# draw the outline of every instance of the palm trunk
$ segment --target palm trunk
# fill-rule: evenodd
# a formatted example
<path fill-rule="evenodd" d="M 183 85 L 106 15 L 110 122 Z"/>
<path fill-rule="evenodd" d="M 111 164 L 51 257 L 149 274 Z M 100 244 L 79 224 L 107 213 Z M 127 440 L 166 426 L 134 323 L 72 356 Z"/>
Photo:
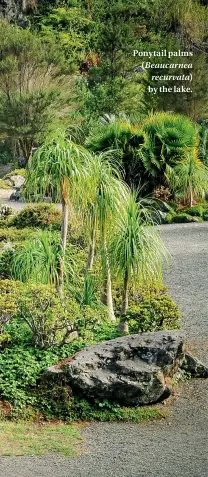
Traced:
<path fill-rule="evenodd" d="M 107 245 L 105 239 L 104 242 L 104 250 L 105 270 L 104 288 L 102 300 L 103 304 L 107 306 L 108 310 L 109 318 L 112 321 L 116 321 L 113 304 L 112 292 L 111 279 L 111 275 L 110 266 L 107 249 Z"/>
<path fill-rule="evenodd" d="M 91 236 L 91 239 L 88 256 L 87 265 L 87 269 L 86 271 L 87 273 L 92 271 L 94 260 L 95 251 L 96 233 L 96 222 L 94 219 L 93 224 Z"/>
<path fill-rule="evenodd" d="M 128 308 L 128 270 L 126 269 L 124 277 L 124 283 L 122 299 L 121 316 L 124 317 L 126 316 Z M 128 333 L 129 331 L 128 325 L 128 321 L 123 319 L 119 325 L 119 330 L 123 332 Z"/>
<path fill-rule="evenodd" d="M 58 289 L 60 297 L 63 297 L 64 285 L 64 271 L 65 257 L 67 238 L 68 229 L 69 213 L 69 209 L 68 198 L 67 198 L 65 193 L 63 193 L 65 189 L 62 189 L 62 218 L 61 235 L 61 239 L 60 243 L 61 249 L 61 253 L 59 261 L 59 265 L 58 274 L 59 278 Z M 63 184 L 63 188 L 64 186 L 66 184 Z"/>
<path fill-rule="evenodd" d="M 191 184 L 189 185 L 190 195 L 190 206 L 192 209 L 193 203 L 193 192 Z"/>

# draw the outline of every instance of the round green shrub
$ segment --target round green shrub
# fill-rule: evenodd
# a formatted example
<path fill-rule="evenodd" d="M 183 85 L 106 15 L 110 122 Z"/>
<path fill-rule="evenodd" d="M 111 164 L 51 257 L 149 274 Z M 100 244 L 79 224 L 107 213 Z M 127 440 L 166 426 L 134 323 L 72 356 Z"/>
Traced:
<path fill-rule="evenodd" d="M 173 301 L 168 295 L 158 295 L 139 305 L 131 306 L 128 311 L 129 329 L 130 333 L 138 333 L 158 331 L 162 329 L 175 329 L 179 328 L 178 321 L 181 317 L 181 315 L 176 304 Z"/>
<path fill-rule="evenodd" d="M 37 227 L 44 228 L 51 227 L 55 229 L 59 229 L 61 225 L 61 213 L 54 204 L 50 204 L 44 203 L 40 203 L 36 205 L 30 205 L 25 208 L 15 216 L 11 222 L 11 224 L 18 228 L 33 227 Z"/>
<path fill-rule="evenodd" d="M 203 217 L 204 211 L 203 207 L 200 205 L 196 205 L 198 206 L 195 206 L 186 210 L 185 213 L 191 216 L 198 217 Z"/>

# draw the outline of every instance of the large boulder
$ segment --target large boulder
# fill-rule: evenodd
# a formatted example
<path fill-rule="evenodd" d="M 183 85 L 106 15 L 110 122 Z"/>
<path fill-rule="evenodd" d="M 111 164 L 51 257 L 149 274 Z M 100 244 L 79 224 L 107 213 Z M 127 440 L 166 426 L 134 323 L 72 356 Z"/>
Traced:
<path fill-rule="evenodd" d="M 187 352 L 184 355 L 184 356 L 183 360 L 181 364 L 181 369 L 185 370 L 188 373 L 193 377 L 196 378 L 208 378 L 208 367 L 204 364 L 197 358 L 195 357 L 191 354 Z"/>
<path fill-rule="evenodd" d="M 127 406 L 135 406 L 154 403 L 168 396 L 170 391 L 166 383 L 170 381 L 169 377 L 172 377 L 179 367 L 184 355 L 183 346 L 183 340 L 179 332 L 161 331 L 159 332 L 126 336 L 91 346 L 79 352 L 73 357 L 61 364 L 48 369 L 47 374 L 58 377 L 65 376 L 68 384 L 74 391 L 88 398 L 99 399 L 106 399 L 110 401 L 115 401 Z"/>

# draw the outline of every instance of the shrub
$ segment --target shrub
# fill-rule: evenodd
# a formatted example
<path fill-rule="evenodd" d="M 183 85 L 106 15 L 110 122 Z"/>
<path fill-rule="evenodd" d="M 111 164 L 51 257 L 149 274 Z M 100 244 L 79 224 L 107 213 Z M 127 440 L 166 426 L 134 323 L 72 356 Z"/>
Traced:
<path fill-rule="evenodd" d="M 51 227 L 55 229 L 59 229 L 61 224 L 61 213 L 55 205 L 51 204 L 43 203 L 39 203 L 41 204 L 27 206 L 27 207 L 23 209 L 20 213 L 15 216 L 11 223 L 11 224 L 18 228 L 33 227 L 37 227 L 44 228 Z"/>
<path fill-rule="evenodd" d="M 19 345 L 15 345 L 11 348 L 4 349 L 0 354 L 0 394 L 2 398 L 10 403 L 13 407 L 13 413 L 17 412 L 19 409 L 31 404 L 35 405 L 37 401 L 35 391 L 41 376 L 48 367 L 69 356 L 72 356 L 75 352 L 84 347 L 87 344 L 81 341 L 59 348 L 60 347 L 50 350 L 40 350 L 31 346 Z M 46 395 L 45 406 L 46 408 L 46 401 L 50 398 Z"/>
<path fill-rule="evenodd" d="M 5 326 L 12 317 L 17 314 L 18 310 L 18 300 L 21 295 L 23 288 L 21 282 L 17 282 L 9 280 L 0 280 L 0 334 L 4 333 Z"/>
<path fill-rule="evenodd" d="M 3 179 L 5 180 L 6 179 L 12 176 L 18 175 L 25 178 L 26 176 L 26 170 L 23 168 L 19 168 L 21 169 L 15 169 L 5 175 Z"/>
<path fill-rule="evenodd" d="M 80 311 L 78 304 L 72 299 L 61 300 L 57 295 L 56 291 L 53 287 L 45 285 L 39 285 L 29 284 L 26 288 L 24 293 L 18 301 L 18 312 L 22 319 L 27 323 L 33 334 L 33 339 L 34 345 L 40 348 L 49 348 L 53 346 L 66 344 L 70 339 L 71 333 L 76 330 L 75 324 L 79 317 Z"/>
<path fill-rule="evenodd" d="M 154 331 L 158 331 L 162 329 L 176 329 L 179 327 L 178 323 L 178 319 L 180 319 L 181 315 L 176 305 L 168 295 L 164 295 L 160 296 L 156 296 L 145 302 L 140 305 L 131 306 L 128 311 L 129 329 L 130 333 L 140 333 Z"/>
<path fill-rule="evenodd" d="M 177 215 L 174 213 L 168 213 L 165 218 L 165 223 L 167 224 L 171 224 L 173 222 L 173 218 Z"/>
<path fill-rule="evenodd" d="M 9 246 L 4 249 L 5 250 L 0 251 L 0 280 L 3 279 L 7 279 L 11 278 L 11 267 L 13 258 L 14 250 Z"/>
<path fill-rule="evenodd" d="M 34 404 L 34 393 L 31 392 L 30 387 L 34 387 L 36 384 L 36 380 L 40 373 L 41 365 L 38 361 L 34 353 L 29 349 L 18 348 L 6 349 L 0 354 L 0 391 L 1 395 L 5 400 L 10 402 L 13 406 L 18 408 L 25 407 L 26 404 Z"/>
<path fill-rule="evenodd" d="M 7 206 L 3 204 L 0 204 L 0 220 L 4 220 L 6 219 L 12 215 L 13 215 L 15 211 L 10 207 Z"/>
<path fill-rule="evenodd" d="M 6 190 L 11 189 L 11 187 L 7 185 L 3 179 L 0 179 L 0 189 L 2 189 Z"/>
<path fill-rule="evenodd" d="M 7 227 L 3 226 L 5 227 L 0 228 L 0 242 L 23 242 L 29 238 L 33 235 L 34 235 L 34 230 L 30 228 L 25 228 L 20 230 L 14 227 Z"/>
<path fill-rule="evenodd" d="M 16 317 L 26 323 L 32 333 L 34 346 L 41 348 L 49 348 L 57 345 L 60 346 L 71 340 L 71 333 L 77 329 L 75 323 L 79 320 L 81 315 L 79 306 L 73 298 L 69 298 L 64 301 L 59 298 L 56 291 L 53 287 L 44 285 L 36 285 L 31 283 L 25 286 L 20 282 L 11 280 L 0 280 L 0 333 L 5 332 L 5 327 L 12 318 Z"/>
<path fill-rule="evenodd" d="M 195 206 L 186 210 L 185 213 L 191 216 L 202 217 L 203 217 L 204 211 L 203 207 L 200 205 L 196 205 L 198 206 Z"/>
<path fill-rule="evenodd" d="M 186 213 L 179 213 L 181 214 L 176 214 L 172 219 L 172 223 L 188 223 L 196 221 L 194 219 L 194 218 Z"/>

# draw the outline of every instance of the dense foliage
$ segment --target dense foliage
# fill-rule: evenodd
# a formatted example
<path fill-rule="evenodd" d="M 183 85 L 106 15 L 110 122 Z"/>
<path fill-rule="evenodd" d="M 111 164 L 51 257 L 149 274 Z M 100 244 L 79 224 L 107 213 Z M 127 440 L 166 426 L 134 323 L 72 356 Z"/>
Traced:
<path fill-rule="evenodd" d="M 121 408 L 117 403 L 88 402 L 75 395 L 66 384 L 45 382 L 43 375 L 45 368 L 72 355 L 84 346 L 115 338 L 126 333 L 139 333 L 179 328 L 180 313 L 162 283 L 162 267 L 169 256 L 161 237 L 157 224 L 208 220 L 206 197 L 208 192 L 207 127 L 207 93 L 204 86 L 207 81 L 206 46 L 207 38 L 206 22 L 207 6 L 198 0 L 159 0 L 92 0 L 50 1 L 30 2 L 23 24 L 0 21 L 0 166 L 13 162 L 12 173 L 1 174 L 0 189 L 11 188 L 10 175 L 24 176 L 25 182 L 19 198 L 33 203 L 17 213 L 5 204 L 0 206 L 0 396 L 3 408 L 9 408 L 9 416 L 38 413 L 39 417 L 65 419 L 131 420 L 137 422 L 144 417 L 157 417 L 157 411 Z M 159 68 L 142 68 L 142 56 L 133 55 L 133 50 L 150 53 L 152 63 L 159 61 L 151 53 L 162 49 L 174 52 L 178 65 L 183 59 L 177 51 L 189 51 L 193 56 L 193 94 L 150 94 L 148 86 L 155 87 L 151 72 L 157 75 Z M 183 73 L 183 69 L 175 66 L 170 72 Z"/>

